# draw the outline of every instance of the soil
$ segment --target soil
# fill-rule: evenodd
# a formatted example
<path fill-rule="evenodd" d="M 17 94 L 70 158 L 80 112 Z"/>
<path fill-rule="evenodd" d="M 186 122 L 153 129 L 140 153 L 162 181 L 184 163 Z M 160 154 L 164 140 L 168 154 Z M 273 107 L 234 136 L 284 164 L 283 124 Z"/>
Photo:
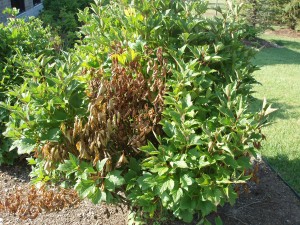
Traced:
<path fill-rule="evenodd" d="M 280 28 L 282 29 L 271 30 L 267 30 L 265 33 L 269 35 L 280 36 L 282 36 L 294 38 L 300 38 L 300 34 L 299 30 L 297 33 L 297 31 L 286 28 Z"/>
<path fill-rule="evenodd" d="M 245 40 L 243 41 L 245 45 L 257 48 L 257 49 L 268 48 L 284 48 L 284 46 L 279 45 L 273 42 L 271 42 L 257 37 L 251 40 Z M 278 36 L 294 38 L 300 38 L 300 32 L 286 28 L 281 28 L 279 29 L 273 30 L 269 30 L 265 31 L 265 34 L 273 36 Z"/>
<path fill-rule="evenodd" d="M 212 222 L 214 217 L 218 215 L 222 218 L 224 225 L 300 225 L 300 201 L 288 186 L 262 161 L 260 161 L 258 174 L 260 181 L 258 184 L 249 183 L 250 193 L 242 193 L 234 206 L 226 205 L 220 208 L 217 213 L 214 213 L 208 217 Z M 34 220 L 21 220 L 16 215 L 5 212 L 0 212 L 0 225 L 15 225 L 19 224 L 30 225 L 60 225 L 64 224 L 77 225 L 90 225 L 94 224 L 103 225 L 125 225 L 128 211 L 125 207 L 110 206 L 103 204 L 95 205 L 88 201 L 82 201 L 75 207 L 66 208 L 61 211 L 41 214 Z M 24 163 L 20 163 L 15 166 L 0 166 L 0 198 L 13 189 L 17 187 L 23 187 L 27 188 L 29 185 L 29 176 L 30 168 Z M 179 221 L 170 221 L 165 224 L 172 225 L 185 225 L 187 224 Z M 197 217 L 192 224 L 197 224 Z"/>

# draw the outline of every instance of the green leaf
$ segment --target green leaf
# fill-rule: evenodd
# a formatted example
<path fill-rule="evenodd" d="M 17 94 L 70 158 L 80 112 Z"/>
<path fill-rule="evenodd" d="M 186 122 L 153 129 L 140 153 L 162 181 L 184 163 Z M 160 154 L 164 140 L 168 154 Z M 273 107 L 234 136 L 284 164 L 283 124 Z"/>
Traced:
<path fill-rule="evenodd" d="M 202 201 L 199 205 L 200 211 L 201 209 L 202 217 L 204 217 L 208 215 L 217 208 L 209 201 Z"/>
<path fill-rule="evenodd" d="M 180 179 L 180 181 L 183 185 L 185 188 L 185 186 L 189 186 L 193 184 L 193 178 L 191 178 L 188 174 L 184 174 Z"/>
<path fill-rule="evenodd" d="M 41 141 L 45 141 L 47 140 L 54 141 L 58 141 L 60 137 L 61 133 L 60 129 L 58 128 L 50 128 L 52 129 L 48 129 L 46 133 L 41 135 Z"/>
<path fill-rule="evenodd" d="M 74 172 L 75 172 L 77 167 L 76 168 L 76 164 L 75 167 L 70 160 L 65 160 L 64 163 L 59 164 L 58 168 L 56 169 L 59 171 L 65 172 L 67 174 L 65 175 L 69 175 Z"/>
<path fill-rule="evenodd" d="M 165 96 L 164 99 L 164 104 L 167 105 L 176 105 L 177 103 L 175 99 L 171 96 Z"/>
<path fill-rule="evenodd" d="M 188 144 L 193 145 L 200 145 L 204 143 L 201 141 L 201 136 L 193 134 L 192 134 L 190 138 L 190 143 Z"/>
<path fill-rule="evenodd" d="M 188 93 L 185 97 L 185 99 L 183 101 L 183 106 L 181 106 L 185 109 L 191 107 L 193 104 L 191 95 Z"/>
<path fill-rule="evenodd" d="M 34 158 L 26 158 L 27 161 L 29 165 L 36 165 L 36 162 Z"/>
<path fill-rule="evenodd" d="M 149 174 L 144 174 L 138 178 L 137 181 L 139 185 L 142 190 L 146 190 L 147 189 L 153 185 L 153 187 L 157 183 L 153 176 Z"/>
<path fill-rule="evenodd" d="M 130 169 L 136 172 L 139 172 L 141 169 L 140 164 L 135 158 L 131 157 L 129 163 L 129 165 L 128 165 Z"/>
<path fill-rule="evenodd" d="M 168 172 L 169 168 L 166 166 L 164 167 L 156 167 L 152 169 L 151 168 L 151 172 L 156 173 L 158 173 L 159 176 L 161 176 L 167 172 Z"/>
<path fill-rule="evenodd" d="M 163 121 L 162 124 L 163 122 L 163 128 L 164 132 L 169 136 L 167 137 L 173 137 L 175 135 L 176 131 L 175 125 L 174 125 L 171 123 L 167 121 Z"/>
<path fill-rule="evenodd" d="M 227 145 L 223 145 L 221 148 L 221 149 L 226 151 L 227 152 L 231 155 L 233 156 L 233 154 L 231 150 Z"/>
<path fill-rule="evenodd" d="M 97 161 L 96 166 L 97 171 L 100 171 L 98 172 L 102 171 L 104 166 L 108 159 L 109 158 L 105 158 L 100 161 L 100 160 Z"/>
<path fill-rule="evenodd" d="M 250 158 L 245 156 L 244 156 L 242 157 L 241 157 L 237 159 L 237 163 L 241 168 L 246 169 L 250 169 L 252 166 L 250 160 Z"/>
<path fill-rule="evenodd" d="M 183 209 L 187 209 L 191 208 L 191 202 L 192 202 L 191 198 L 187 195 L 183 195 L 183 196 L 180 202 L 180 208 Z"/>
<path fill-rule="evenodd" d="M 69 119 L 69 115 L 62 109 L 56 109 L 53 114 L 53 118 L 52 116 L 53 121 L 65 121 Z"/>
<path fill-rule="evenodd" d="M 193 220 L 193 210 L 184 210 L 182 214 L 181 213 L 182 219 L 183 221 L 187 223 L 191 223 Z"/>
<path fill-rule="evenodd" d="M 36 145 L 35 141 L 33 139 L 27 138 L 22 138 L 22 139 L 14 141 L 11 146 L 9 150 L 11 151 L 12 150 L 16 148 L 17 148 L 18 152 L 18 154 L 29 154 L 35 149 Z"/>
<path fill-rule="evenodd" d="M 172 191 L 174 187 L 175 183 L 174 184 L 174 180 L 170 179 L 165 182 L 163 184 L 160 190 L 161 194 L 162 193 L 167 190 L 168 190 Z"/>
<path fill-rule="evenodd" d="M 170 163 L 173 168 L 174 166 L 180 168 L 189 168 L 186 162 L 184 161 L 175 161 L 177 162 L 172 162 Z"/>
<path fill-rule="evenodd" d="M 71 153 L 69 153 L 69 157 L 70 161 L 72 164 L 74 168 L 78 166 L 79 164 L 79 160 L 76 156 Z"/>
<path fill-rule="evenodd" d="M 140 150 L 147 153 L 151 155 L 155 155 L 159 153 L 159 152 L 155 146 L 153 145 L 151 141 L 149 141 L 146 143 L 148 144 L 139 148 Z"/>
<path fill-rule="evenodd" d="M 183 194 L 183 190 L 180 188 L 178 188 L 178 191 L 177 189 L 173 195 L 174 202 L 177 202 L 182 198 Z"/>
<path fill-rule="evenodd" d="M 116 191 L 114 190 L 125 183 L 125 179 L 121 176 L 122 171 L 115 170 L 111 172 L 106 176 L 105 183 L 105 187 L 110 191 Z"/>
<path fill-rule="evenodd" d="M 220 217 L 221 216 L 219 216 L 215 218 L 215 224 L 218 225 L 223 225 L 223 223 Z"/>
<path fill-rule="evenodd" d="M 85 198 L 89 195 L 92 194 L 95 188 L 95 184 L 93 180 L 79 180 L 77 184 L 75 185 L 75 189 L 78 191 L 79 195 L 81 198 Z"/>
<path fill-rule="evenodd" d="M 94 204 L 98 204 L 101 200 L 102 196 L 101 189 L 100 191 L 99 187 L 94 187 L 94 189 L 95 189 L 90 197 L 90 198 Z"/>
<path fill-rule="evenodd" d="M 238 197 L 236 192 L 233 190 L 232 186 L 228 186 L 224 188 L 224 191 L 231 206 L 233 206 L 234 205 L 237 198 Z"/>

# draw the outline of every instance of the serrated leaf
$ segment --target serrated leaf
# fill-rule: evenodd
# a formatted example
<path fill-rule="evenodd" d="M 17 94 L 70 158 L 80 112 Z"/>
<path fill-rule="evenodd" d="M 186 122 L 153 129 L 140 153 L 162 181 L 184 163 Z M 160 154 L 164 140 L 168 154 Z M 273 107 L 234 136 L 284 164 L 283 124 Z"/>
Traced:
<path fill-rule="evenodd" d="M 204 201 L 199 205 L 202 215 L 202 217 L 204 217 L 209 214 L 217 208 L 209 201 Z"/>
<path fill-rule="evenodd" d="M 164 104 L 167 105 L 176 105 L 177 103 L 175 99 L 173 98 L 175 97 L 169 96 L 165 96 L 164 99 Z"/>
<path fill-rule="evenodd" d="M 75 164 L 76 165 L 72 164 L 73 163 L 69 160 L 65 160 L 64 163 L 60 163 L 57 169 L 59 171 L 65 172 L 67 176 L 68 176 L 73 173 L 77 171 L 77 165 Z"/>

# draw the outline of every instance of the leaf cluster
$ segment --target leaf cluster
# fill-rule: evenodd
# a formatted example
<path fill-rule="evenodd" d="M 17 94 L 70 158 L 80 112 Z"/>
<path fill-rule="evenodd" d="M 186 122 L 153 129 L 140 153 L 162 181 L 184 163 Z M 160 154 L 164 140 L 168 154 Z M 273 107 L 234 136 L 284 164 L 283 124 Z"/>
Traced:
<path fill-rule="evenodd" d="M 31 18 L 27 21 L 23 20 L 25 19 L 10 18 L 6 25 L 0 23 L 0 37 L 1 41 L 0 50 L 0 101 L 4 103 L 7 99 L 7 95 L 5 93 L 9 88 L 15 85 L 20 85 L 24 81 L 24 77 L 26 77 L 26 69 L 24 68 L 23 63 L 42 55 L 47 56 L 52 56 L 57 55 L 60 48 L 60 42 L 59 38 L 53 35 L 50 30 L 50 27 L 44 27 L 42 21 L 38 19 Z M 5 129 L 5 124 L 8 120 L 9 113 L 6 108 L 0 107 L 0 164 L 4 163 L 11 164 L 17 155 L 15 151 L 8 152 L 11 146 L 11 141 L 4 137 L 3 133 Z M 12 101 L 13 103 L 16 99 L 14 97 Z"/>
<path fill-rule="evenodd" d="M 62 39 L 65 47 L 72 47 L 78 38 L 76 34 L 80 25 L 77 15 L 79 9 L 83 9 L 89 5 L 89 4 L 94 1 L 90 0 L 75 0 L 77 1 L 69 0 L 43 0 L 43 10 L 39 17 L 45 24 L 51 26 L 58 34 Z"/>

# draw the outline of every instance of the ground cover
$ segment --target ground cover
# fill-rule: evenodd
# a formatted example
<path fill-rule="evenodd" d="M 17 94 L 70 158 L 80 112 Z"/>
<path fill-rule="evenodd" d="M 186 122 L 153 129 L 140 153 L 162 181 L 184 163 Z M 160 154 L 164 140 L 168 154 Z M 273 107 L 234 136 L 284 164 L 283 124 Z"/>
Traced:
<path fill-rule="evenodd" d="M 273 124 L 267 127 L 264 132 L 267 136 L 267 141 L 264 143 L 261 151 L 262 155 L 294 190 L 300 193 L 300 181 L 299 177 L 300 171 L 300 153 L 299 149 L 300 143 L 300 83 L 300 39 L 296 33 L 290 34 L 285 29 L 285 32 L 278 31 L 268 32 L 261 37 L 282 46 L 278 48 L 265 48 L 260 51 L 255 58 L 255 62 L 261 69 L 255 73 L 256 79 L 262 84 L 255 87 L 256 94 L 254 95 L 258 100 L 256 105 L 261 105 L 261 101 L 265 97 L 272 103 L 274 107 L 279 109 L 270 117 Z M 289 34 L 289 36 L 279 36 L 276 34 Z"/>

